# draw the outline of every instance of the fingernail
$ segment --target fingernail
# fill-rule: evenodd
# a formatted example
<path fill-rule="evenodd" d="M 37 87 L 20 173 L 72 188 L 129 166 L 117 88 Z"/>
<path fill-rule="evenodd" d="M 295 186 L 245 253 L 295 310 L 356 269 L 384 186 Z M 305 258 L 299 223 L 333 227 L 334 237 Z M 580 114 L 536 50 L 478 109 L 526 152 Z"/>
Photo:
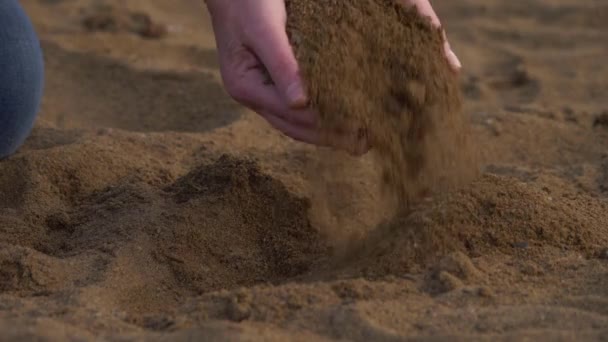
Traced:
<path fill-rule="evenodd" d="M 460 61 L 456 55 L 452 50 L 449 50 L 448 53 L 448 59 L 450 63 L 456 70 L 460 70 L 462 67 L 462 65 Z"/>
<path fill-rule="evenodd" d="M 301 82 L 296 81 L 287 87 L 286 92 L 287 99 L 289 103 L 290 107 L 298 108 L 303 107 L 307 104 L 307 98 L 303 87 Z"/>

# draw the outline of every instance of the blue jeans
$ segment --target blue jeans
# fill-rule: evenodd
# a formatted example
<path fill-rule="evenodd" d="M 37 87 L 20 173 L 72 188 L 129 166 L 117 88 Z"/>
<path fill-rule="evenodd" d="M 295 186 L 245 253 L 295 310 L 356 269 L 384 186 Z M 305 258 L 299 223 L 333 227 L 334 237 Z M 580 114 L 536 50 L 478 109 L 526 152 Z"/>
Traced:
<path fill-rule="evenodd" d="M 44 69 L 43 58 L 39 40 L 29 19 L 19 4 L 18 0 L 0 0 L 0 159 L 14 153 L 25 140 L 30 133 L 39 109 L 43 88 Z"/>

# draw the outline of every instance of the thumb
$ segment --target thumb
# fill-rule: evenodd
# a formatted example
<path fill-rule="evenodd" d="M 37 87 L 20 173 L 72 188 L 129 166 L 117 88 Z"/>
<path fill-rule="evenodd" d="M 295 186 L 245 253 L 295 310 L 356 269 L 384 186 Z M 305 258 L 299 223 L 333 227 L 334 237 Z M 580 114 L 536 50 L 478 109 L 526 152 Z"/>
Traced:
<path fill-rule="evenodd" d="M 284 27 L 270 25 L 267 29 L 262 31 L 261 35 L 252 38 L 250 44 L 256 54 L 266 68 L 280 95 L 289 106 L 293 108 L 300 108 L 306 106 L 308 102 L 308 98 L 301 78 L 299 72 L 299 67 L 288 38 Z"/>
<path fill-rule="evenodd" d="M 452 49 L 444 30 L 443 34 L 444 42 L 444 51 L 446 55 L 448 61 L 453 70 L 457 72 L 461 70 L 462 69 L 462 65 L 459 59 L 455 53 Z"/>

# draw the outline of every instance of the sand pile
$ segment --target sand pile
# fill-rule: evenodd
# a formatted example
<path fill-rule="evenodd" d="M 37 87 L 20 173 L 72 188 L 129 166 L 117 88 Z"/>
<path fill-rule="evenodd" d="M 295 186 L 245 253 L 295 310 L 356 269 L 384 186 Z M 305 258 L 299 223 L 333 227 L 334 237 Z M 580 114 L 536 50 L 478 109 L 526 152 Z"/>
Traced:
<path fill-rule="evenodd" d="M 415 198 L 432 193 L 451 190 L 471 180 L 476 171 L 469 134 L 468 119 L 462 112 L 458 77 L 448 64 L 443 51 L 442 32 L 431 25 L 429 20 L 420 16 L 417 11 L 390 0 L 336 1 L 329 2 L 319 1 L 291 0 L 286 2 L 288 13 L 288 31 L 310 93 L 312 106 L 320 112 L 322 130 L 363 138 L 373 147 L 382 171 L 382 181 L 404 206 Z"/>
<path fill-rule="evenodd" d="M 15 194 L 10 203 L 3 203 L 1 236 L 4 246 L 0 261 L 4 266 L 0 275 L 0 291 L 29 293 L 54 289 L 57 281 L 66 286 L 75 280 L 61 274 L 76 272 L 82 277 L 102 276 L 123 253 L 131 253 L 134 246 L 139 250 L 138 257 L 130 261 L 142 276 L 150 272 L 150 283 L 165 282 L 171 291 L 200 293 L 264 282 L 278 282 L 307 272 L 327 254 L 327 249 L 318 232 L 310 225 L 307 215 L 309 201 L 291 195 L 281 183 L 263 174 L 255 163 L 221 155 L 217 160 L 199 167 L 173 181 L 169 173 L 160 171 L 138 172 L 138 178 L 117 176 L 127 168 L 137 166 L 119 162 L 106 173 L 88 171 L 102 168 L 103 158 L 94 159 L 84 153 L 73 163 L 48 163 L 57 155 L 31 153 L 28 160 L 39 165 L 42 172 L 22 173 L 23 183 L 12 184 L 2 181 L 0 189 L 4 194 Z M 21 157 L 1 165 L 2 175 L 13 176 L 11 169 L 20 168 L 24 171 Z M 77 287 L 87 284 L 84 279 L 74 282 Z M 83 261 L 90 258 L 89 262 L 66 263 L 61 260 Z M 18 193 L 22 188 L 28 188 L 34 192 Z M 80 152 L 85 152 L 87 148 L 80 144 Z M 96 189 L 95 183 L 106 183 Z"/>
<path fill-rule="evenodd" d="M 570 189 L 566 183 L 549 175 L 544 175 L 534 184 L 498 175 L 486 175 L 473 183 L 470 189 L 452 193 L 433 202 L 419 204 L 408 214 L 395 217 L 382 224 L 341 262 L 352 276 L 383 277 L 388 274 L 395 275 L 420 272 L 445 256 L 455 252 L 475 257 L 496 253 L 510 255 L 536 247 L 557 248 L 566 251 L 575 251 L 592 258 L 599 256 L 608 244 L 608 218 L 604 214 L 608 208 L 608 203 L 595 201 L 593 197 Z M 557 194 L 549 192 L 547 185 L 552 181 L 560 184 L 567 191 Z"/>

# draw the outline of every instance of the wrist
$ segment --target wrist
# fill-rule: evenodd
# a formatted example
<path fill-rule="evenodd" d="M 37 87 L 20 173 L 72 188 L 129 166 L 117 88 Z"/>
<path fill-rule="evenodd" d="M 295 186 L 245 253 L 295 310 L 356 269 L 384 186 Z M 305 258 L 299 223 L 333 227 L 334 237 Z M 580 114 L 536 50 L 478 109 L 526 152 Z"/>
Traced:
<path fill-rule="evenodd" d="M 234 13 L 231 13 L 231 9 L 233 4 L 237 0 L 205 0 L 207 7 L 213 26 L 216 31 L 224 27 L 235 20 L 233 20 Z"/>

